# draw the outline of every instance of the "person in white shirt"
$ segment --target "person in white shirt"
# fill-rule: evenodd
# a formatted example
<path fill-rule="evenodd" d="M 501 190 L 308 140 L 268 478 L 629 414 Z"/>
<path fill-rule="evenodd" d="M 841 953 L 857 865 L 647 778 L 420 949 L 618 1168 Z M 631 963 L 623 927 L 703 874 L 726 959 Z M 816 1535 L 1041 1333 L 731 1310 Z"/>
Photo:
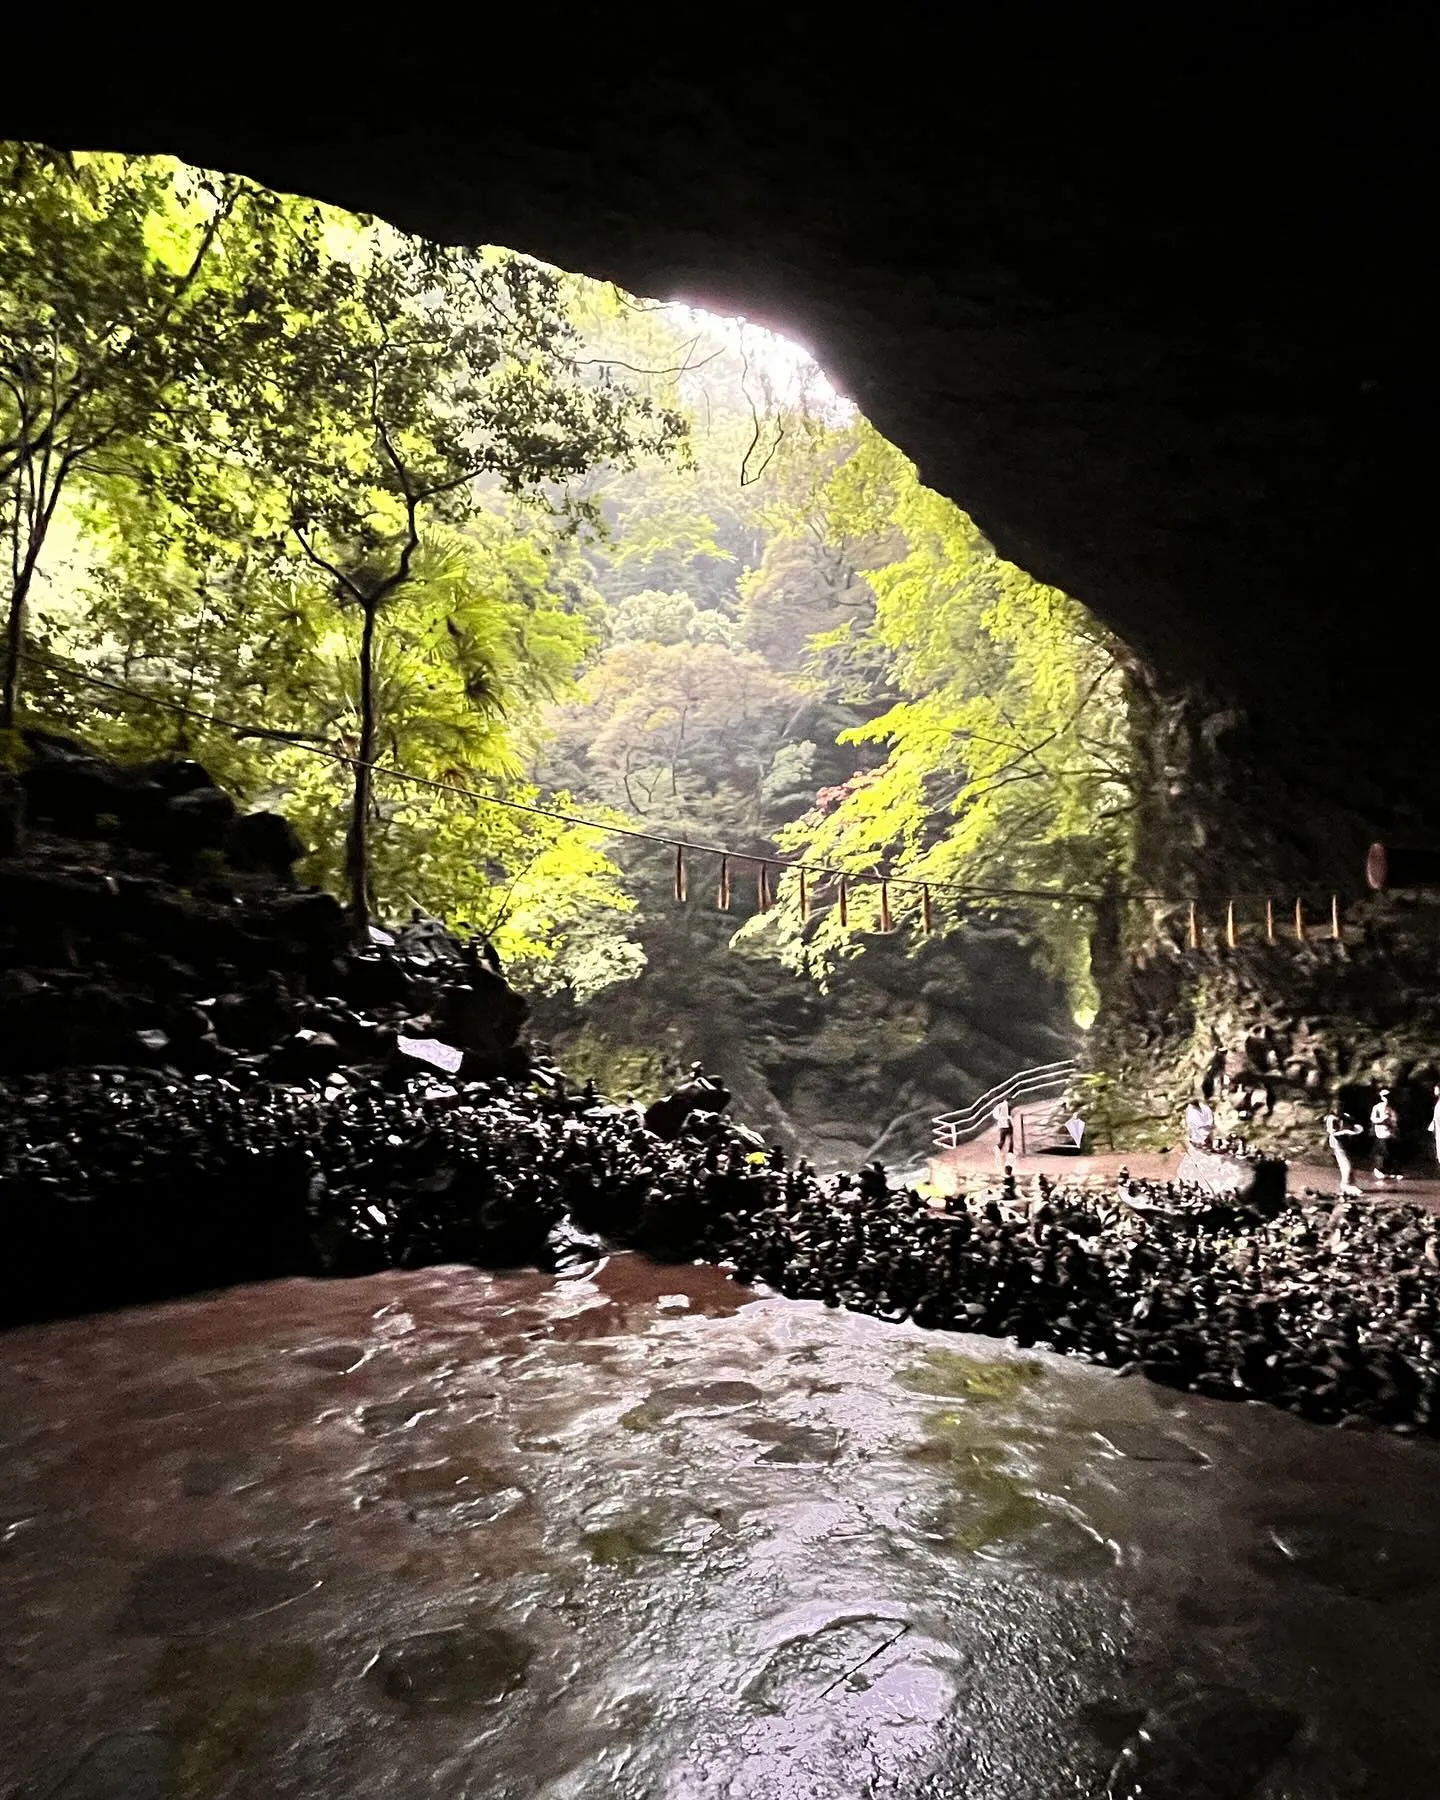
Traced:
<path fill-rule="evenodd" d="M 1436 1083 L 1433 1088 L 1434 1100 L 1430 1129 L 1434 1146 L 1437 1165 L 1440 1165 L 1440 1083 Z"/>
<path fill-rule="evenodd" d="M 1398 1119 L 1390 1098 L 1390 1089 L 1386 1087 L 1380 1090 L 1379 1097 L 1370 1114 L 1371 1130 L 1376 1143 L 1375 1174 L 1379 1180 L 1403 1179 L 1394 1168 L 1398 1131 Z"/>
<path fill-rule="evenodd" d="M 1348 1141 L 1362 1134 L 1364 1127 L 1348 1118 L 1337 1098 L 1325 1121 L 1326 1138 L 1340 1174 L 1340 1197 L 1360 1197 L 1362 1190 L 1354 1183 L 1352 1166 L 1348 1150 Z"/>
<path fill-rule="evenodd" d="M 992 1110 L 992 1117 L 997 1126 L 996 1163 L 1009 1169 L 1009 1158 L 1013 1156 L 1015 1138 L 1012 1108 L 1008 1098 L 1002 1098 Z"/>
<path fill-rule="evenodd" d="M 1208 1151 L 1212 1146 L 1215 1122 L 1212 1110 L 1202 1095 L 1195 1095 L 1186 1108 L 1184 1117 L 1187 1141 L 1190 1149 Z"/>

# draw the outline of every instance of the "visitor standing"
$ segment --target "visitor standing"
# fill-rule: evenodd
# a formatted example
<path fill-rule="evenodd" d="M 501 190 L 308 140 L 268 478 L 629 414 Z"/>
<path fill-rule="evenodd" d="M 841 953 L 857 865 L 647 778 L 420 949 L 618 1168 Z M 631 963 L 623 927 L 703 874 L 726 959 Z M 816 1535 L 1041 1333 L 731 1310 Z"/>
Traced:
<path fill-rule="evenodd" d="M 1202 1094 L 1196 1094 L 1186 1107 L 1184 1118 L 1188 1147 L 1195 1151 L 1209 1151 L 1212 1147 L 1215 1122 L 1214 1113 Z"/>
<path fill-rule="evenodd" d="M 1326 1139 L 1339 1171 L 1341 1197 L 1358 1197 L 1362 1192 L 1354 1182 L 1352 1165 L 1348 1151 L 1348 1141 L 1362 1134 L 1364 1127 L 1347 1117 L 1338 1098 L 1325 1119 Z"/>
<path fill-rule="evenodd" d="M 1002 1097 L 992 1110 L 992 1117 L 997 1127 L 996 1162 L 1008 1170 L 1009 1160 L 1013 1155 L 1015 1138 L 1012 1107 L 1008 1097 Z"/>
<path fill-rule="evenodd" d="M 1433 1088 L 1434 1102 L 1430 1127 L 1437 1165 L 1440 1165 L 1440 1083 L 1436 1083 Z"/>
<path fill-rule="evenodd" d="M 1374 1168 L 1379 1180 L 1402 1179 L 1395 1166 L 1398 1130 L 1398 1117 L 1391 1101 L 1391 1089 L 1383 1087 L 1370 1114 L 1371 1130 L 1375 1140 L 1376 1150 Z"/>

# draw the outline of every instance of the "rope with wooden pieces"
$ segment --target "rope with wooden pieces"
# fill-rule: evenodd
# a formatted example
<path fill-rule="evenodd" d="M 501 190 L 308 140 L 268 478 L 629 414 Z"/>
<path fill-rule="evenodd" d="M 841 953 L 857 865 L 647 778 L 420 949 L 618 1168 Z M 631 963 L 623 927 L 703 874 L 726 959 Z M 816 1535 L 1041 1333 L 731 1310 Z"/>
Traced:
<path fill-rule="evenodd" d="M 1035 901 L 1056 904 L 1098 905 L 1111 901 L 1187 906 L 1187 945 L 1199 950 L 1202 936 L 1197 902 L 1154 893 L 1099 893 L 1091 891 L 992 887 L 881 872 L 847 870 L 810 861 L 772 857 L 591 818 L 558 808 L 511 800 L 372 760 L 371 775 L 505 810 L 546 818 L 574 827 L 662 846 L 673 854 L 673 891 L 676 903 L 687 904 L 690 896 L 690 859 L 701 857 L 719 862 L 714 904 L 723 912 L 732 909 L 736 868 L 753 870 L 756 911 L 767 912 L 779 902 L 777 879 L 793 874 L 800 922 L 805 925 L 816 911 L 816 889 L 828 885 L 841 929 L 849 927 L 856 886 L 878 889 L 878 921 L 881 934 L 895 930 L 894 889 L 913 891 L 919 932 L 927 937 L 934 929 L 936 895 L 947 895 L 973 902 Z M 91 673 L 51 653 L 31 650 L 30 656 L 82 683 L 242 737 L 276 740 L 284 746 L 352 770 L 360 768 L 360 759 L 328 746 L 298 741 L 290 734 L 240 722 Z M 1240 940 L 1237 900 L 1263 898 L 1266 943 L 1277 943 L 1274 902 L 1262 896 L 1239 896 L 1227 902 L 1224 928 L 1226 945 L 1234 949 Z M 1294 901 L 1294 935 L 1298 942 L 1312 941 L 1301 898 Z M 1339 896 L 1330 896 L 1328 938 L 1342 942 Z"/>

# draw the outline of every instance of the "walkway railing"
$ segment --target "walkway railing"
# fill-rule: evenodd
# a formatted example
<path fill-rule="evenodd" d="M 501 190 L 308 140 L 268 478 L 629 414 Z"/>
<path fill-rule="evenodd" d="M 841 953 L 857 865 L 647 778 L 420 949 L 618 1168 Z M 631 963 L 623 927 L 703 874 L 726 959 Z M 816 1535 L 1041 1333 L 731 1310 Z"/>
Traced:
<path fill-rule="evenodd" d="M 967 1106 L 935 1117 L 932 1121 L 932 1137 L 936 1148 L 955 1148 L 971 1140 L 989 1125 L 994 1107 L 1004 1098 L 1013 1104 L 1061 1093 L 1079 1071 L 1075 1059 L 1064 1059 L 1019 1071 L 985 1092 Z"/>

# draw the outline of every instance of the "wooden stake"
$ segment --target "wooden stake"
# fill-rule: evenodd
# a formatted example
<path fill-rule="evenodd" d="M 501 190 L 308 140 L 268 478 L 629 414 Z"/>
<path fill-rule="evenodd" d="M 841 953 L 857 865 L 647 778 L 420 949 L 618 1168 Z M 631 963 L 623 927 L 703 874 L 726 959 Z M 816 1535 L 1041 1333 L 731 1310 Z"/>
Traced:
<path fill-rule="evenodd" d="M 1196 903 L 1192 900 L 1189 904 L 1188 915 L 1188 944 L 1190 949 L 1199 949 L 1199 933 Z"/>
<path fill-rule="evenodd" d="M 798 872 L 798 892 L 799 914 L 802 925 L 808 921 L 809 913 L 809 901 L 805 868 L 801 867 Z"/>
<path fill-rule="evenodd" d="M 922 933 L 927 936 L 931 934 L 932 928 L 932 907 L 930 891 L 928 885 L 921 888 L 921 911 Z"/>
<path fill-rule="evenodd" d="M 1331 937 L 1333 941 L 1338 942 L 1342 941 L 1342 934 L 1338 904 L 1338 896 L 1332 895 L 1331 908 Z"/>
<path fill-rule="evenodd" d="M 1274 909 L 1272 900 L 1266 899 L 1266 937 L 1267 943 L 1273 945 L 1275 941 Z"/>
<path fill-rule="evenodd" d="M 687 898 L 687 881 L 683 846 L 677 844 L 675 854 L 674 877 L 674 897 L 677 903 L 684 903 Z"/>
<path fill-rule="evenodd" d="M 1227 946 L 1232 949 L 1236 948 L 1237 941 L 1234 900 L 1227 904 L 1226 933 Z"/>
<path fill-rule="evenodd" d="M 890 933 L 893 929 L 888 890 L 888 882 L 882 881 L 880 885 L 880 929 L 882 933 Z"/>
<path fill-rule="evenodd" d="M 846 877 L 841 874 L 838 878 L 838 903 L 839 923 L 843 929 L 848 925 L 848 894 Z"/>
<path fill-rule="evenodd" d="M 1298 942 L 1302 943 L 1306 942 L 1306 930 L 1302 898 L 1297 897 L 1295 903 L 1294 920 L 1296 937 Z"/>
<path fill-rule="evenodd" d="M 729 911 L 731 904 L 731 883 L 728 857 L 722 855 L 720 861 L 719 878 L 717 892 L 717 907 L 721 910 Z"/>
<path fill-rule="evenodd" d="M 756 884 L 757 910 L 763 913 L 770 909 L 771 901 L 768 864 L 761 862 L 757 868 Z"/>

